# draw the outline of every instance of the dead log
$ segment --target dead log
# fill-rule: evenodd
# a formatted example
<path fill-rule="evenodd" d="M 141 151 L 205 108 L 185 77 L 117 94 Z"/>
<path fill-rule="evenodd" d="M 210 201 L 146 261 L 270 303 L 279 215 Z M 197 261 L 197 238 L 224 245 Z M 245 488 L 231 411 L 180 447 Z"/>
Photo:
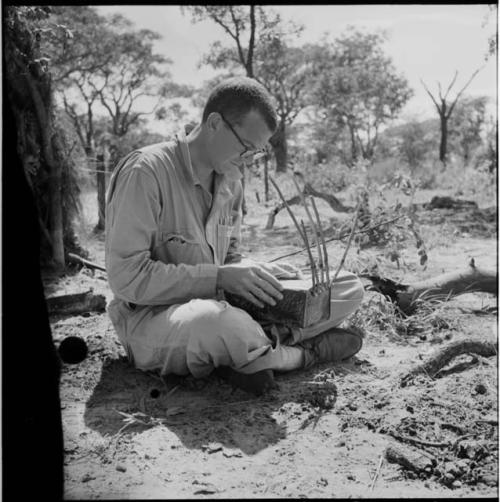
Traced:
<path fill-rule="evenodd" d="M 429 203 L 424 203 L 423 208 L 428 210 L 435 209 L 454 209 L 473 208 L 477 208 L 478 206 L 476 202 L 467 200 L 459 199 L 454 199 L 448 196 L 434 196 Z"/>
<path fill-rule="evenodd" d="M 68 253 L 67 258 L 69 262 L 79 264 L 87 267 L 91 269 L 95 269 L 100 270 L 106 272 L 106 269 L 102 266 L 90 261 L 83 258 L 73 253 Z"/>
<path fill-rule="evenodd" d="M 367 290 L 376 291 L 390 298 L 400 309 L 404 314 L 410 314 L 418 308 L 418 304 L 424 300 L 446 300 L 452 297 L 471 292 L 483 292 L 497 295 L 498 289 L 498 276 L 497 271 L 476 267 L 474 259 L 471 259 L 467 268 L 461 271 L 442 274 L 438 276 L 406 285 L 396 283 L 390 279 L 369 275 L 360 276 L 368 279 L 373 283 Z"/>
<path fill-rule="evenodd" d="M 392 463 L 396 463 L 400 465 L 404 468 L 420 474 L 421 473 L 430 474 L 437 462 L 436 462 L 435 458 L 428 454 L 418 450 L 405 446 L 394 444 L 387 446 L 385 452 L 385 456 L 388 462 Z"/>
<path fill-rule="evenodd" d="M 453 359 L 459 355 L 473 353 L 485 357 L 489 357 L 497 355 L 498 351 L 498 343 L 487 342 L 471 340 L 461 340 L 450 344 L 434 353 L 428 360 L 423 363 L 418 365 L 400 378 L 400 385 L 404 388 L 416 375 L 425 374 L 432 378 L 445 366 Z"/>
<path fill-rule="evenodd" d="M 352 212 L 354 208 L 345 205 L 338 199 L 334 195 L 320 192 L 313 188 L 310 183 L 305 183 L 302 194 L 305 196 L 310 195 L 325 200 L 335 212 Z M 268 220 L 265 229 L 269 230 L 273 228 L 274 222 L 277 215 L 280 211 L 286 207 L 284 203 L 280 203 L 269 213 Z M 288 206 L 301 203 L 301 195 L 297 195 L 287 200 Z"/>
<path fill-rule="evenodd" d="M 92 293 L 92 289 L 83 293 L 70 294 L 50 297 L 46 299 L 46 303 L 50 315 L 77 315 L 90 312 L 104 312 L 106 308 L 106 301 L 104 295 L 96 295 Z"/>

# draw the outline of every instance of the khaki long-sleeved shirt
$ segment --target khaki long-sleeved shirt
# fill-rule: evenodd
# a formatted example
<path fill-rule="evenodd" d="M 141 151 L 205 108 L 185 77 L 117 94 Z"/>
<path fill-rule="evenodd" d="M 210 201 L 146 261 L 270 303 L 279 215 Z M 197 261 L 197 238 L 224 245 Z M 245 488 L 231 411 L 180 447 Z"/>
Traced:
<path fill-rule="evenodd" d="M 109 283 L 116 299 L 139 305 L 167 305 L 189 301 L 194 298 L 216 298 L 217 265 L 240 260 L 241 256 L 238 252 L 243 192 L 238 168 L 234 165 L 226 175 L 215 174 L 213 198 L 201 185 L 192 166 L 184 132 L 180 132 L 173 141 L 156 144 L 134 151 L 119 162 L 111 178 L 107 194 L 105 255 Z"/>

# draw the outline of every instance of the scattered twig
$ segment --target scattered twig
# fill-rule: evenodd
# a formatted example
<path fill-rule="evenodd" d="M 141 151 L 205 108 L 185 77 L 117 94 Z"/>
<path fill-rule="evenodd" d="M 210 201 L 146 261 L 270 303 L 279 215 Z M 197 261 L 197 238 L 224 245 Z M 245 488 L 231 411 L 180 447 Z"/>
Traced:
<path fill-rule="evenodd" d="M 343 266 L 354 235 L 361 205 L 361 201 L 360 199 L 355 210 L 355 215 L 353 221 L 351 232 L 343 255 L 336 271 L 330 284 L 330 286 L 334 283 L 340 271 Z"/>
<path fill-rule="evenodd" d="M 405 436 L 400 435 L 392 431 L 388 431 L 388 434 L 400 441 L 404 441 L 419 445 L 431 447 L 440 448 L 448 447 L 452 444 L 449 442 L 434 442 L 426 441 L 411 437 Z"/>
<path fill-rule="evenodd" d="M 85 259 L 73 253 L 68 253 L 67 257 L 69 262 L 77 263 L 87 267 L 91 269 L 95 269 L 106 272 L 106 269 L 102 266 L 100 265 Z"/>
<path fill-rule="evenodd" d="M 485 423 L 489 425 L 496 426 L 498 426 L 498 420 L 492 419 L 487 420 L 485 419 L 480 419 L 475 421 L 478 423 Z"/>
<path fill-rule="evenodd" d="M 379 476 L 383 462 L 384 458 L 384 457 L 383 453 L 380 457 L 378 467 L 374 477 L 371 485 L 370 490 L 373 491 L 375 484 Z"/>
<path fill-rule="evenodd" d="M 378 227 L 392 223 L 400 219 L 406 215 L 399 215 L 399 216 L 390 220 L 385 221 L 375 225 L 365 228 L 354 233 L 356 235 L 368 232 Z M 274 262 L 306 251 L 306 248 L 302 248 L 302 249 L 271 259 L 269 262 Z M 325 243 L 332 242 L 332 241 L 341 240 L 346 237 L 349 236 L 349 232 L 347 232 L 331 238 L 325 240 Z"/>

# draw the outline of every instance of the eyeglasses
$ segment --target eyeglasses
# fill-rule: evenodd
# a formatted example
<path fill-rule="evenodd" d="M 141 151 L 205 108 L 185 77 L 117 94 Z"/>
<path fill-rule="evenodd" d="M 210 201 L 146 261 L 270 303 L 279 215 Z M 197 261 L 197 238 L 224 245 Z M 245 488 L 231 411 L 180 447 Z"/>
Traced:
<path fill-rule="evenodd" d="M 234 135 L 242 146 L 244 147 L 244 151 L 240 154 L 240 158 L 245 159 L 252 160 L 256 160 L 268 154 L 265 148 L 257 149 L 251 149 L 246 145 L 230 123 L 230 122 L 226 120 L 222 113 L 219 112 L 224 122 L 229 128 Z"/>

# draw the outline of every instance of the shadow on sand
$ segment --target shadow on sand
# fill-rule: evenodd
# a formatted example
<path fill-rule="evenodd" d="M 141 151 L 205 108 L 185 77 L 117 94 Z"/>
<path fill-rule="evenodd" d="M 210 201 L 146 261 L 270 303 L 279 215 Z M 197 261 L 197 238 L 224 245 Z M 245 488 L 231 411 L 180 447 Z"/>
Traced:
<path fill-rule="evenodd" d="M 122 434 L 132 436 L 153 426 L 160 425 L 166 427 L 177 436 L 185 447 L 192 449 L 206 449 L 215 443 L 229 450 L 239 450 L 247 455 L 252 455 L 286 438 L 291 424 L 289 415 L 296 416 L 296 428 L 300 428 L 311 422 L 316 413 L 334 408 L 338 389 L 333 382 L 333 368 L 319 366 L 310 370 L 281 374 L 276 377 L 279 388 L 261 397 L 255 397 L 240 390 L 232 388 L 213 374 L 206 379 L 196 380 L 191 377 L 168 376 L 163 379 L 156 375 L 134 369 L 123 356 L 118 359 L 108 359 L 104 361 L 100 379 L 87 403 L 84 415 L 85 425 L 103 435 Z M 349 372 L 357 372 L 357 365 L 351 361 L 335 367 L 335 374 L 340 375 L 344 367 Z M 290 412 L 289 406 L 295 406 L 296 412 Z M 128 417 L 132 422 L 126 427 Z"/>

